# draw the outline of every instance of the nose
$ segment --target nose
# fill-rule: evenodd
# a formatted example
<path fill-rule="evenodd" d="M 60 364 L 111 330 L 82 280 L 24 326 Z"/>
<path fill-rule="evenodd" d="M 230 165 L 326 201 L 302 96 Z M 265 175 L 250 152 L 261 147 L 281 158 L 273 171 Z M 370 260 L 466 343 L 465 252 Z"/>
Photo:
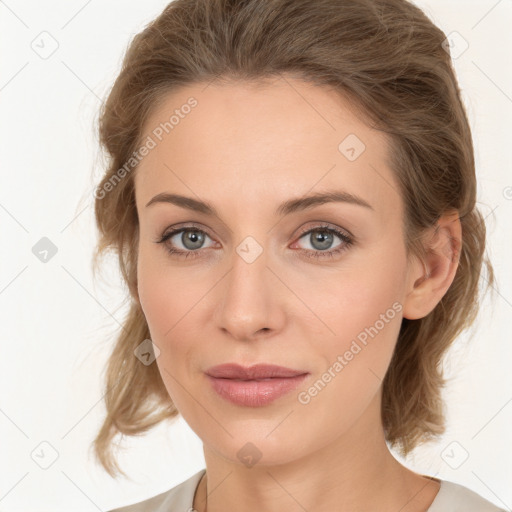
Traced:
<path fill-rule="evenodd" d="M 245 258 L 243 254 L 234 253 L 232 266 L 223 280 L 223 285 L 219 287 L 217 293 L 219 294 L 216 304 L 214 319 L 220 329 L 227 333 L 234 339 L 241 341 L 250 341 L 279 331 L 283 328 L 285 317 L 284 305 L 282 301 L 283 295 L 283 285 L 268 266 L 267 252 L 263 251 L 256 259 Z"/>

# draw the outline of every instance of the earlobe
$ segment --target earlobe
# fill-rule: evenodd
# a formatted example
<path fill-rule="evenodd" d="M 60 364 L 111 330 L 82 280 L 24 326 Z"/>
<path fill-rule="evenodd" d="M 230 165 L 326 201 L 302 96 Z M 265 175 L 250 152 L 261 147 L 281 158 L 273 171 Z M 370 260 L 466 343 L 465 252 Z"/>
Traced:
<path fill-rule="evenodd" d="M 453 282 L 458 266 L 460 254 L 462 230 L 458 212 L 451 212 L 443 215 L 434 226 L 426 233 L 424 245 L 426 253 L 423 262 L 416 258 L 410 269 L 410 280 L 404 301 L 403 316 L 409 319 L 423 318 L 431 312 L 443 297 Z"/>

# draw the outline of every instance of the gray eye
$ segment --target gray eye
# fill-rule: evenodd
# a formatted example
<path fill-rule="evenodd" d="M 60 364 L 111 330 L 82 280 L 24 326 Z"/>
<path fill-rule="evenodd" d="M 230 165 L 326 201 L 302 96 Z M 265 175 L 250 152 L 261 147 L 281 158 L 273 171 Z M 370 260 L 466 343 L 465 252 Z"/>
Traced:
<path fill-rule="evenodd" d="M 320 251 L 324 251 L 333 248 L 332 243 L 333 245 L 334 237 L 339 238 L 338 236 L 324 229 L 317 229 L 309 232 L 302 236 L 301 239 L 305 238 L 309 243 L 311 247 L 304 247 L 307 249 L 312 249 Z"/>
<path fill-rule="evenodd" d="M 171 241 L 173 245 L 177 245 L 178 249 L 183 249 L 191 251 L 201 249 L 204 243 L 206 238 L 210 238 L 207 235 L 199 230 L 191 229 L 183 230 L 177 233 L 171 237 Z M 179 247 L 181 243 L 182 247 Z"/>

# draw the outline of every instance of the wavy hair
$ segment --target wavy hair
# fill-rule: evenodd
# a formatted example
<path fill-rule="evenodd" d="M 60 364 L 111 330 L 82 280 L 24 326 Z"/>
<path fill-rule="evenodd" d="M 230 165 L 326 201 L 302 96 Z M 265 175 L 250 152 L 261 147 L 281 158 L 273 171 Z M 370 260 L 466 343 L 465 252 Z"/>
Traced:
<path fill-rule="evenodd" d="M 406 0 L 174 0 L 132 40 L 126 51 L 121 70 L 100 109 L 98 122 L 99 140 L 109 162 L 95 193 L 95 215 L 99 236 L 93 259 L 94 273 L 104 252 L 113 251 L 131 297 L 128 312 L 106 365 L 104 377 L 106 416 L 92 444 L 96 458 L 110 475 L 125 474 L 119 467 L 114 451 L 115 436 L 136 436 L 179 414 L 167 392 L 156 364 L 145 366 L 134 356 L 134 349 L 151 336 L 137 297 L 138 217 L 135 204 L 134 175 L 125 166 L 140 145 L 144 123 L 169 92 L 197 82 L 240 80 L 257 82 L 283 74 L 329 88 L 350 99 L 367 122 L 388 135 L 391 149 L 389 158 L 405 205 L 404 228 L 407 253 L 424 257 L 421 235 L 447 211 L 457 210 L 462 226 L 460 257 L 454 280 L 442 299 L 426 317 L 413 320 L 403 318 L 396 347 L 383 382 L 381 418 L 387 442 L 405 455 L 421 443 L 445 432 L 442 392 L 445 382 L 440 362 L 456 337 L 474 322 L 479 308 L 479 279 L 486 265 L 488 286 L 495 282 L 492 265 L 484 253 L 486 237 L 484 219 L 476 206 L 476 182 L 472 135 L 444 33 L 417 7 Z"/>

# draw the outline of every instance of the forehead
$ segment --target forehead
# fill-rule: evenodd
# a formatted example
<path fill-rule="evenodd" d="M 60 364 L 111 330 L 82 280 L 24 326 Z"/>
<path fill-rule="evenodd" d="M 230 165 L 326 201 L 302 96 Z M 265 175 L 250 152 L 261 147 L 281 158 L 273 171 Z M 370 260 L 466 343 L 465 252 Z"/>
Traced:
<path fill-rule="evenodd" d="M 277 202 L 308 193 L 342 188 L 364 197 L 370 203 L 386 202 L 386 198 L 396 203 L 398 195 L 388 163 L 388 142 L 385 134 L 368 126 L 354 104 L 329 88 L 316 86 L 293 78 L 281 78 L 265 83 L 240 82 L 217 84 L 200 83 L 184 87 L 163 96 L 144 125 L 142 140 L 153 139 L 154 146 L 140 163 L 135 174 L 137 204 L 161 192 L 178 190 L 210 199 L 237 201 L 242 205 L 257 206 L 260 199 L 274 197 Z"/>

